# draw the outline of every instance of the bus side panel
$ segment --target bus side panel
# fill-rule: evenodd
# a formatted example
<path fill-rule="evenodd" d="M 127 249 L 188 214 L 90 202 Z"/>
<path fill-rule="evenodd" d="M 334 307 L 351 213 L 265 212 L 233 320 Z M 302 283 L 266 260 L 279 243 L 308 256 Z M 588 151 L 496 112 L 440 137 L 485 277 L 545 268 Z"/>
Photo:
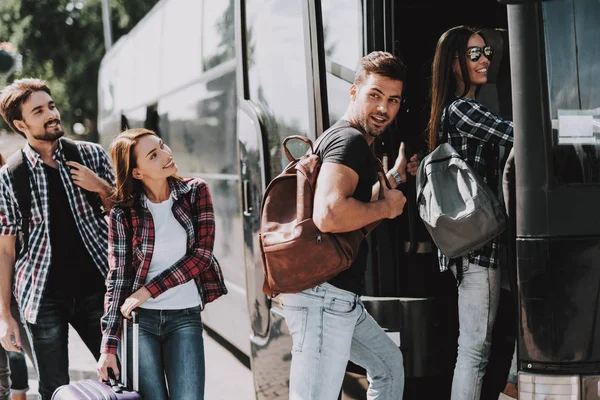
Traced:
<path fill-rule="evenodd" d="M 519 337 L 520 359 L 524 365 L 530 364 L 535 368 L 550 368 L 554 365 L 563 369 L 568 368 L 567 363 L 585 362 L 595 372 L 600 372 L 600 343 L 597 339 L 596 334 L 600 319 L 599 297 L 600 291 L 600 238 L 518 239 L 518 278 L 519 282 L 521 331 Z M 581 369 L 581 364 L 574 367 Z"/>

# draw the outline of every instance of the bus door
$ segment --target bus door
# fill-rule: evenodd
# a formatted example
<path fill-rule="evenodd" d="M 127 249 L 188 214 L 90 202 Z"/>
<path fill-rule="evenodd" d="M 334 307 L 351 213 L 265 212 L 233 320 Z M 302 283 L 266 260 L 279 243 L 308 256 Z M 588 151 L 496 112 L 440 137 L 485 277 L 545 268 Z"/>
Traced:
<path fill-rule="evenodd" d="M 246 0 L 236 2 L 236 36 L 238 60 L 238 134 L 243 203 L 245 256 L 248 306 L 252 330 L 251 341 L 251 359 L 257 399 L 287 399 L 292 342 L 279 305 L 263 294 L 262 287 L 264 278 L 258 243 L 261 200 L 267 184 L 281 172 L 288 162 L 282 150 L 282 140 L 291 135 L 301 135 L 314 139 L 322 130 L 321 107 L 326 107 L 317 96 L 320 78 L 313 64 L 321 59 L 316 54 L 313 58 L 312 37 L 321 34 L 310 22 L 317 16 L 313 1 L 299 0 Z M 293 156 L 300 157 L 307 151 L 306 146 L 291 144 Z"/>
<path fill-rule="evenodd" d="M 406 383 L 405 398 L 445 398 L 449 395 L 456 354 L 458 328 L 456 298 L 456 281 L 450 272 L 440 273 L 436 249 L 418 215 L 414 179 L 409 178 L 409 182 L 402 188 L 408 200 L 404 214 L 392 221 L 384 221 L 371 236 L 371 258 L 367 273 L 365 304 L 370 313 L 390 335 L 399 332 L 405 364 Z M 456 25 L 470 25 L 491 30 L 507 28 L 506 8 L 493 0 L 482 1 L 464 0 L 457 2 L 419 1 L 395 2 L 366 2 L 365 13 L 367 23 L 365 54 L 374 50 L 386 50 L 400 56 L 408 67 L 408 76 L 404 86 L 402 107 L 394 123 L 389 130 L 374 142 L 374 149 L 388 167 L 392 167 L 401 141 L 405 143 L 408 155 L 415 153 L 424 154 L 426 150 L 425 133 L 429 117 L 431 72 L 431 65 L 437 41 L 444 31 Z M 510 109 L 510 94 L 501 101 L 496 88 L 507 87 L 504 81 L 488 90 L 488 102 L 492 108 Z M 334 107 L 329 99 L 330 110 Z"/>
<path fill-rule="evenodd" d="M 514 105 L 517 220 L 517 250 L 519 297 L 519 330 L 518 345 L 520 398 L 573 399 L 598 399 L 600 374 L 600 310 L 599 306 L 600 264 L 600 113 L 600 2 L 592 0 L 550 0 L 542 2 L 527 1 L 508 6 Z"/>

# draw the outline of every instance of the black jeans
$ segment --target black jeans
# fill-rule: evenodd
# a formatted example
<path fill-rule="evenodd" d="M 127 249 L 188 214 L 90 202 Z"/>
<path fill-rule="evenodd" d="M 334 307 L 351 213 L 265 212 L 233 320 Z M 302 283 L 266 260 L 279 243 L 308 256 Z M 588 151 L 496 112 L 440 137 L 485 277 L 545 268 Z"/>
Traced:
<path fill-rule="evenodd" d="M 46 297 L 42 299 L 36 324 L 27 323 L 27 329 L 31 344 L 38 374 L 40 400 L 50 400 L 54 391 L 58 387 L 69 383 L 68 358 L 68 325 L 71 324 L 97 360 L 100 354 L 101 337 L 100 322 L 103 311 L 104 292 L 81 298 L 74 298 L 54 299 Z"/>
<path fill-rule="evenodd" d="M 0 400 L 10 400 L 10 393 L 25 393 L 29 390 L 28 383 L 28 376 L 26 362 L 23 352 L 7 352 L 0 346 Z M 10 308 L 12 316 L 19 324 L 20 330 L 21 341 L 24 352 L 33 360 L 31 350 L 25 329 L 21 321 L 18 306 L 12 296 Z"/>

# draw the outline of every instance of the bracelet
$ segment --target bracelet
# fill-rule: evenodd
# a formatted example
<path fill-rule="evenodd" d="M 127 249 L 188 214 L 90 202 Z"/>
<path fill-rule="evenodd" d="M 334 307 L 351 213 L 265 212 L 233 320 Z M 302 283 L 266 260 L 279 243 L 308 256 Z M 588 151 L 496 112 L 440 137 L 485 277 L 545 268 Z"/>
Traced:
<path fill-rule="evenodd" d="M 395 181 L 397 186 L 398 186 L 403 183 L 403 182 L 396 168 L 393 168 L 388 171 L 392 174 L 392 176 Z"/>

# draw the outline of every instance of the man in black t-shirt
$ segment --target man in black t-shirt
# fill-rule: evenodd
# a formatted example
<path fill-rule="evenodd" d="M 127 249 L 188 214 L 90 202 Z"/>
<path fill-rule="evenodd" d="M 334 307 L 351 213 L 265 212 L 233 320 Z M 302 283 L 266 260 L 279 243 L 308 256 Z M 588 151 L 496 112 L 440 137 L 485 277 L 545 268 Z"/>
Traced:
<path fill-rule="evenodd" d="M 350 268 L 327 282 L 297 294 L 284 294 L 282 300 L 285 319 L 293 338 L 292 361 L 290 380 L 290 399 L 334 400 L 338 398 L 348 359 L 365 368 L 370 382 L 368 399 L 402 399 L 404 384 L 403 357 L 398 347 L 366 311 L 360 298 L 363 290 L 368 248 L 367 242 L 363 241 L 359 253 Z M 378 200 L 380 184 L 369 146 L 393 121 L 400 107 L 405 68 L 399 59 L 386 52 L 374 52 L 362 58 L 350 92 L 350 102 L 344 117 L 320 137 L 317 151 L 323 163 L 316 184 L 313 216 L 314 222 L 322 232 L 350 232 L 385 218 L 394 218 L 402 213 L 406 200 L 402 192 L 384 187 L 384 199 Z M 407 171 L 414 175 L 418 165 L 416 155 L 407 163 L 403 144 L 394 166 L 387 174 L 393 189 L 405 180 Z"/>

